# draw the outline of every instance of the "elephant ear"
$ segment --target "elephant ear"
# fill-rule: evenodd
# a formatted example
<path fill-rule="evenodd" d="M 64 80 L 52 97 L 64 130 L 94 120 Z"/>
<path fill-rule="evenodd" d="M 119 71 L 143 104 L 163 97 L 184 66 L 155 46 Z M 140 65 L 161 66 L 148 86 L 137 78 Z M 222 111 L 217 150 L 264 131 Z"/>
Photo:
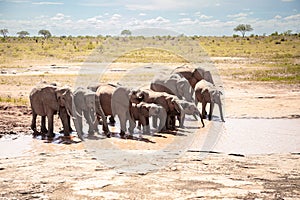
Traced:
<path fill-rule="evenodd" d="M 182 98 L 184 95 L 184 90 L 185 88 L 184 87 L 186 82 L 185 82 L 182 80 L 181 80 L 177 82 L 177 89 L 178 93 Z"/>
<path fill-rule="evenodd" d="M 62 89 L 58 88 L 56 88 L 55 91 L 56 98 L 58 103 L 60 106 L 64 106 L 65 104 L 65 99 L 63 95 L 64 95 L 64 91 Z"/>
<path fill-rule="evenodd" d="M 183 108 L 178 100 L 174 98 L 172 98 L 172 104 L 174 105 L 175 109 L 178 113 L 182 113 L 180 112 L 184 109 Z"/>
<path fill-rule="evenodd" d="M 204 79 L 204 70 L 201 68 L 196 68 L 193 72 L 193 77 L 197 79 L 199 81 L 203 79 Z"/>

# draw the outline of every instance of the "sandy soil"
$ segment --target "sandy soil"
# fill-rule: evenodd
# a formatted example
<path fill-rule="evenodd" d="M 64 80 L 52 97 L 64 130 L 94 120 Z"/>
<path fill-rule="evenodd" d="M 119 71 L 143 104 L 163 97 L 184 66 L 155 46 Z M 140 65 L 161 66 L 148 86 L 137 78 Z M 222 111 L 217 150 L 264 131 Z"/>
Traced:
<path fill-rule="evenodd" d="M 58 137 L 56 141 L 51 142 L 38 139 L 31 139 L 30 132 L 31 110 L 26 106 L 14 106 L 2 103 L 0 107 L 0 146 L 3 153 L 8 148 L 25 150 L 14 154 L 0 154 L 0 199 L 300 199 L 300 166 L 299 162 L 300 156 L 299 152 L 288 152 L 277 154 L 244 155 L 236 154 L 228 154 L 211 151 L 206 152 L 191 147 L 199 145 L 199 139 L 208 132 L 211 123 L 207 123 L 206 128 L 197 130 L 197 135 L 187 148 L 174 157 L 160 157 L 161 161 L 169 158 L 169 162 L 154 170 L 128 172 L 113 166 L 109 166 L 87 148 L 83 142 L 78 142 L 75 137 L 72 143 Z M 226 119 L 274 118 L 299 118 L 300 112 L 300 85 L 278 85 L 254 82 L 236 82 L 227 77 L 222 77 L 225 93 L 225 107 Z M 184 139 L 184 131 L 183 136 L 171 134 L 166 134 L 151 139 L 151 136 L 145 138 L 160 144 L 180 137 Z M 127 144 L 139 144 L 150 149 L 152 144 L 138 139 L 127 141 L 115 137 L 109 140 Z M 62 127 L 56 117 L 56 132 Z M 27 96 L 27 90 L 20 86 L 19 87 L 24 89 L 24 95 Z"/>

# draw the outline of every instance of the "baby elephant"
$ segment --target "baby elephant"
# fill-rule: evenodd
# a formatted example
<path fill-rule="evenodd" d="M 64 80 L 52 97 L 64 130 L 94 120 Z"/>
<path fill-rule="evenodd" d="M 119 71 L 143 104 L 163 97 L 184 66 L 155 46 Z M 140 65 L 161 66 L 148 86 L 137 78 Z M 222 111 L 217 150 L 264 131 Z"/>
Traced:
<path fill-rule="evenodd" d="M 180 104 L 182 108 L 182 110 L 180 116 L 179 123 L 180 121 L 180 127 L 183 128 L 184 128 L 184 123 L 185 115 L 193 115 L 197 120 L 196 116 L 199 116 L 202 124 L 202 127 L 206 126 L 205 125 L 203 121 L 203 118 L 200 112 L 197 107 L 194 103 L 188 102 L 184 100 L 177 100 L 178 104 Z"/>
<path fill-rule="evenodd" d="M 222 92 L 218 90 L 217 89 L 213 84 L 205 80 L 202 80 L 196 84 L 195 87 L 195 96 L 196 106 L 200 101 L 202 104 L 202 115 L 205 116 L 207 115 L 206 111 L 206 107 L 207 103 L 210 103 L 210 108 L 208 118 L 210 120 L 212 119 L 212 115 L 215 103 L 218 104 L 220 112 L 221 117 L 220 115 L 222 121 L 225 122 L 223 115 L 221 99 Z"/>
<path fill-rule="evenodd" d="M 158 127 L 162 128 L 166 122 L 167 114 L 163 107 L 153 103 L 149 104 L 149 103 L 142 102 L 137 104 L 133 103 L 130 107 L 130 114 L 133 120 L 139 122 L 139 126 L 141 124 L 143 127 L 143 134 L 150 134 L 149 117 L 152 117 L 150 116 L 161 119 L 160 120 L 160 126 Z M 133 133 L 135 126 L 130 126 L 129 129 L 130 133 Z"/>

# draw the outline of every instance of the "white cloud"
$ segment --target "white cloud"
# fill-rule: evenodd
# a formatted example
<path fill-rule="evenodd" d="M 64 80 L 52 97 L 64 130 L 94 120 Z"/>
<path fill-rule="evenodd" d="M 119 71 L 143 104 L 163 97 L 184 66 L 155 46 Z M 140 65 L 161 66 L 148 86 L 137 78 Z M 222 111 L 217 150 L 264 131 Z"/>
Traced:
<path fill-rule="evenodd" d="M 237 13 L 239 14 L 227 15 L 228 18 L 236 18 L 247 17 L 248 15 L 248 13 Z"/>
<path fill-rule="evenodd" d="M 32 4 L 37 5 L 61 5 L 65 3 L 61 2 L 32 2 Z"/>
<path fill-rule="evenodd" d="M 276 19 L 281 19 L 282 17 L 283 16 L 277 15 L 273 18 Z"/>
<path fill-rule="evenodd" d="M 212 17 L 213 16 L 201 15 L 198 17 L 201 19 L 211 19 Z"/>
<path fill-rule="evenodd" d="M 179 20 L 178 26 L 179 25 L 193 25 L 199 23 L 199 20 L 195 19 L 195 20 L 190 19 L 192 18 L 182 18 L 180 19 Z"/>
<path fill-rule="evenodd" d="M 111 18 L 111 20 L 115 21 L 120 19 L 122 16 L 119 14 L 113 14 Z"/>
<path fill-rule="evenodd" d="M 86 19 L 86 23 L 87 21 L 88 23 L 96 25 L 96 24 L 103 23 L 103 22 L 104 21 L 100 20 L 101 16 L 99 17 L 100 16 L 96 16 L 91 18 Z"/>
<path fill-rule="evenodd" d="M 295 0 L 280 0 L 283 2 L 293 2 Z"/>
<path fill-rule="evenodd" d="M 298 14 L 294 15 L 288 16 L 283 19 L 288 20 L 294 20 L 292 21 L 296 20 L 294 21 L 299 20 L 300 20 L 300 14 Z"/>
<path fill-rule="evenodd" d="M 195 15 L 196 16 L 200 18 L 201 19 L 210 19 L 214 17 L 203 14 L 200 12 L 196 12 Z"/>
<path fill-rule="evenodd" d="M 146 14 L 144 13 L 139 13 L 139 16 L 146 16 Z"/>
<path fill-rule="evenodd" d="M 187 16 L 189 14 L 185 13 L 179 13 L 180 16 Z"/>
<path fill-rule="evenodd" d="M 55 20 L 59 21 L 60 20 L 64 20 L 64 19 L 69 17 L 70 16 L 65 16 L 65 15 L 61 13 L 57 13 L 54 17 L 51 18 L 51 20 Z"/>
<path fill-rule="evenodd" d="M 146 20 L 145 19 L 144 24 L 153 25 L 158 25 L 165 24 L 170 22 L 170 20 L 162 17 L 160 16 L 152 19 Z"/>

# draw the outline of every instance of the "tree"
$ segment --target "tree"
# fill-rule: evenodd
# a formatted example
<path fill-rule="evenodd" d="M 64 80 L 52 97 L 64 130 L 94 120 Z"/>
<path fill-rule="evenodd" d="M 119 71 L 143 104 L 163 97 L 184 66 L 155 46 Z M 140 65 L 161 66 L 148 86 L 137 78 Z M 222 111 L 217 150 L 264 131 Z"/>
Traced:
<path fill-rule="evenodd" d="M 254 29 L 250 26 L 252 25 L 246 24 L 239 24 L 235 29 L 234 27 L 234 31 L 236 31 L 237 33 L 237 31 L 241 32 L 242 36 L 243 37 L 244 37 L 246 32 L 252 31 Z"/>
<path fill-rule="evenodd" d="M 23 38 L 29 35 L 30 34 L 26 31 L 21 31 L 16 33 L 18 34 L 20 38 Z"/>
<path fill-rule="evenodd" d="M 5 37 L 6 39 L 8 32 L 9 34 L 8 29 L 2 29 L 0 31 L 1 35 L 3 35 L 4 39 Z"/>
<path fill-rule="evenodd" d="M 130 36 L 131 35 L 131 31 L 129 30 L 123 30 L 121 33 L 121 35 Z"/>
<path fill-rule="evenodd" d="M 51 37 L 51 34 L 49 30 L 41 30 L 37 33 L 40 35 L 43 35 L 46 40 L 48 38 Z"/>
<path fill-rule="evenodd" d="M 292 34 L 292 30 L 288 30 L 283 33 L 283 34 L 287 36 L 290 36 Z"/>

